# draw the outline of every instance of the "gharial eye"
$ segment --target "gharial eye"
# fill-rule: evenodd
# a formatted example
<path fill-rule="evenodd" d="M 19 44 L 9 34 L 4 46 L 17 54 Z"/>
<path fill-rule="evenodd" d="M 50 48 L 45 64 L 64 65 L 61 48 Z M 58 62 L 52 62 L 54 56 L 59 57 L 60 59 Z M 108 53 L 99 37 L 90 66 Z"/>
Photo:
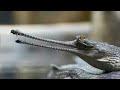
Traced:
<path fill-rule="evenodd" d="M 82 34 L 79 38 L 80 43 L 81 42 L 84 42 L 85 36 L 83 35 Z"/>
<path fill-rule="evenodd" d="M 87 38 L 83 35 L 79 36 L 77 36 L 77 39 L 76 46 L 80 48 L 80 49 L 84 48 L 82 49 L 89 49 L 93 48 L 93 45 L 92 45 L 84 39 L 86 39 Z"/>

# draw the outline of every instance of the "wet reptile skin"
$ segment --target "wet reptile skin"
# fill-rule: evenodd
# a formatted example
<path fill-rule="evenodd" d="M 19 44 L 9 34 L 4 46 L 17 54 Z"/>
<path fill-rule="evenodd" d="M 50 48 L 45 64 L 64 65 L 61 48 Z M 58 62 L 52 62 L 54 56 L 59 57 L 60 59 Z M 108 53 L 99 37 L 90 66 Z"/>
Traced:
<path fill-rule="evenodd" d="M 38 43 L 25 41 L 23 40 L 16 40 L 16 43 L 25 44 L 41 47 L 53 49 L 63 51 L 69 52 L 73 54 L 78 56 L 85 61 L 90 65 L 101 70 L 106 71 L 110 73 L 102 73 L 98 75 L 95 73 L 91 73 L 85 70 L 84 67 L 79 64 L 68 65 L 60 66 L 62 67 L 54 66 L 56 65 L 51 66 L 54 74 L 56 74 L 55 76 L 58 78 L 73 78 L 71 79 L 84 78 L 82 79 L 87 78 L 85 79 L 92 78 L 107 78 L 113 76 L 111 75 L 117 73 L 118 77 L 116 78 L 119 78 L 120 62 L 120 47 L 117 47 L 113 45 L 110 45 L 106 43 L 93 41 L 85 38 L 86 37 L 80 36 L 75 39 L 76 40 L 70 41 L 61 41 L 46 39 L 34 37 L 15 30 L 11 30 L 11 33 L 17 35 L 21 36 L 35 40 L 47 42 L 55 44 L 62 45 L 61 47 L 49 46 L 45 45 L 41 45 Z M 67 46 L 67 48 L 66 48 L 62 46 Z M 80 68 L 82 67 L 83 67 L 84 68 Z M 89 70 L 89 67 L 88 68 Z"/>

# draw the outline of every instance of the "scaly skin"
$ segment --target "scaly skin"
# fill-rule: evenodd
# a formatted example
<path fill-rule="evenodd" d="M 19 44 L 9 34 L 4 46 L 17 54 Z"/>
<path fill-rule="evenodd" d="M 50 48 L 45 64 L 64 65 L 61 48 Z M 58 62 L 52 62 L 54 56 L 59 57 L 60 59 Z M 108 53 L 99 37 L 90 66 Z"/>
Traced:
<path fill-rule="evenodd" d="M 60 67 L 59 67 L 55 65 L 51 65 L 51 69 L 49 73 L 48 72 L 48 77 L 46 78 L 51 79 L 120 79 L 120 71 L 115 71 L 107 73 L 99 74 L 94 74 L 84 71 L 86 70 L 81 69 L 81 67 L 77 64 L 72 64 L 70 65 L 64 65 Z"/>
<path fill-rule="evenodd" d="M 73 54 L 78 56 L 92 66 L 99 69 L 107 71 L 116 71 L 120 70 L 120 48 L 113 45 L 110 45 L 106 43 L 93 41 L 85 38 L 84 36 L 80 36 L 76 37 L 76 39 L 72 41 L 61 41 L 46 39 L 35 37 L 31 36 L 15 30 L 11 30 L 11 33 L 28 38 L 30 38 L 34 40 L 40 41 L 47 42 L 59 45 L 62 45 L 58 47 L 56 46 L 52 46 L 42 45 L 38 43 L 25 41 L 19 39 L 15 41 L 18 43 L 25 44 L 41 47 L 48 48 L 49 48 L 57 50 L 69 52 Z M 81 68 L 80 69 L 81 71 Z"/>

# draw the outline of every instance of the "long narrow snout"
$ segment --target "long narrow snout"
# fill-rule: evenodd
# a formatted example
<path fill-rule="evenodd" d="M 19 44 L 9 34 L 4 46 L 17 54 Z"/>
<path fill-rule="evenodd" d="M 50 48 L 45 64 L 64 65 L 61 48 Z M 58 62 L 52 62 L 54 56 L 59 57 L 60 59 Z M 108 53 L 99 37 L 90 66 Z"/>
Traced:
<path fill-rule="evenodd" d="M 63 51 L 73 52 L 77 52 L 76 45 L 75 47 L 74 41 L 60 41 L 48 39 L 40 38 L 29 35 L 24 33 L 17 30 L 11 30 L 11 33 L 15 35 L 20 36 L 27 38 L 33 39 L 34 40 L 41 41 L 54 44 L 60 45 L 62 45 L 58 47 L 56 46 L 43 45 L 33 42 L 26 41 L 24 40 L 19 40 L 21 39 L 16 40 L 16 43 L 25 44 L 35 46 L 47 48 L 58 50 Z M 67 48 L 64 48 L 65 47 Z"/>

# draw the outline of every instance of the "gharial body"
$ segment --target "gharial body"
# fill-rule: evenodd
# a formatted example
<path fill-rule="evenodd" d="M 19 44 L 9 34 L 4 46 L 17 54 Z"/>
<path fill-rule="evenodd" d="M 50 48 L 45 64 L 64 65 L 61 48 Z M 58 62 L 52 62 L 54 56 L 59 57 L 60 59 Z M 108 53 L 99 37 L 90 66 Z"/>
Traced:
<path fill-rule="evenodd" d="M 120 67 L 120 48 L 113 45 L 110 45 L 106 43 L 93 41 L 85 38 L 84 36 L 80 36 L 76 37 L 76 39 L 72 41 L 61 41 L 46 39 L 35 37 L 31 36 L 27 34 L 25 34 L 16 30 L 11 30 L 11 33 L 28 38 L 30 38 L 34 40 L 47 42 L 55 44 L 62 45 L 58 47 L 56 46 L 42 45 L 38 43 L 25 41 L 20 39 L 16 40 L 17 43 L 26 44 L 40 47 L 49 48 L 57 50 L 69 52 L 73 54 L 78 56 L 87 63 L 81 64 L 80 63 L 78 59 L 76 62 L 76 64 L 66 65 L 62 65 L 64 66 L 59 67 L 55 65 L 53 65 L 51 66 L 53 71 L 50 76 L 50 73 L 49 76 L 50 77 L 55 75 L 54 79 L 55 78 L 70 78 L 77 79 L 85 78 L 83 79 L 90 78 L 106 78 L 111 75 L 114 75 L 110 73 L 118 72 L 117 73 L 119 74 L 116 74 L 119 79 L 120 77 L 119 73 Z"/>

